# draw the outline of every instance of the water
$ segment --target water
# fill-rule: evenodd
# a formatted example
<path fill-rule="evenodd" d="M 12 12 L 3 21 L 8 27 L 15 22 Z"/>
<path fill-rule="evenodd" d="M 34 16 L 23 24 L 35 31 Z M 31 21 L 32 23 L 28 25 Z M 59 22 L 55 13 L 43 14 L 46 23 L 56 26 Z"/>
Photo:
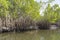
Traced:
<path fill-rule="evenodd" d="M 60 40 L 60 30 L 36 30 L 32 31 L 28 31 L 19 33 L 12 32 L 8 33 L 4 33 L 0 34 L 0 40 Z"/>

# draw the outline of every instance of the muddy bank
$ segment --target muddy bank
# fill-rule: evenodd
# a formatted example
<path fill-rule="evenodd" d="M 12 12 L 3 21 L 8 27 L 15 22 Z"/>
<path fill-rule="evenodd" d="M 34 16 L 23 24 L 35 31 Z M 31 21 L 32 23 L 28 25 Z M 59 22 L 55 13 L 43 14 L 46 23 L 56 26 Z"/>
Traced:
<path fill-rule="evenodd" d="M 11 32 L 21 32 L 28 31 L 37 30 L 54 30 L 60 28 L 55 25 L 50 25 L 50 28 L 42 28 L 42 29 L 38 26 L 34 26 L 26 27 L 19 27 L 21 28 L 17 27 L 19 28 L 15 27 L 17 28 L 11 27 L 1 27 L 0 29 L 0 33 Z"/>
<path fill-rule="evenodd" d="M 54 24 L 52 25 L 49 21 L 45 20 L 37 21 L 32 20 L 30 17 L 27 17 L 23 18 L 25 17 L 21 17 L 17 19 L 10 18 L 9 20 L 9 18 L 5 19 L 3 18 L 2 20 L 0 17 L 0 33 L 9 32 L 15 32 L 13 31 L 18 32 L 26 31 L 30 30 L 28 31 L 33 30 L 40 30 L 38 29 L 43 30 L 51 30 L 49 29 L 53 30 L 51 29 L 57 29 L 58 27 L 58 25 Z M 58 22 L 58 24 L 59 24 L 59 23 Z"/>

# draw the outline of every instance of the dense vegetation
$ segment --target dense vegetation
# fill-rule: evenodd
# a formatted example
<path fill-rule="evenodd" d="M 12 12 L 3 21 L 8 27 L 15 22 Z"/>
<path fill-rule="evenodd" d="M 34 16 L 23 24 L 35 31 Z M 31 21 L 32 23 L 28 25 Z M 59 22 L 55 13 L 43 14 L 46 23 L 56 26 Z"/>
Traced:
<path fill-rule="evenodd" d="M 29 16 L 29 18 L 30 16 L 32 20 L 35 20 L 39 18 L 40 17 L 39 12 L 40 7 L 38 3 L 33 0 L 0 0 L 0 18 L 2 21 L 2 25 L 4 26 L 8 26 L 12 24 L 10 23 L 14 24 L 11 22 L 15 22 L 14 21 L 19 19 L 20 18 L 24 18 L 25 21 L 25 18 Z M 35 8 L 35 6 L 36 6 L 36 7 Z M 36 18 L 35 19 L 35 17 L 36 17 Z M 1 25 L 0 24 L 0 26 L 1 26 Z"/>
<path fill-rule="evenodd" d="M 0 0 L 0 27 L 10 27 L 19 29 L 20 28 L 25 28 L 31 26 L 35 26 L 46 27 L 44 26 L 48 27 L 50 24 L 51 22 L 51 24 L 54 23 L 55 23 L 60 20 L 60 13 L 59 15 L 60 11 L 60 8 L 58 4 L 56 4 L 52 6 L 51 5 L 50 3 L 53 1 L 43 2 L 41 2 L 39 3 L 33 0 Z M 40 14 L 40 10 L 43 4 L 44 5 L 45 5 L 48 4 L 43 12 L 44 15 L 42 17 Z M 47 22 L 47 23 L 46 24 L 46 22 Z M 43 26 L 42 25 L 43 23 Z"/>

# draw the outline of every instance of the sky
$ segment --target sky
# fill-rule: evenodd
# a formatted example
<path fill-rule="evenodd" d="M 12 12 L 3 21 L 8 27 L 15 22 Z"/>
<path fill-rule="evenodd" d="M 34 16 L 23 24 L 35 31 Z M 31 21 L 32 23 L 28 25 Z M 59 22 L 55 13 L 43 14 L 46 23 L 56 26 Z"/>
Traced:
<path fill-rule="evenodd" d="M 60 0 L 56 0 L 51 4 L 59 4 L 60 6 Z"/>
<path fill-rule="evenodd" d="M 59 4 L 60 6 L 60 0 L 55 0 L 52 4 L 52 5 L 55 4 Z M 39 0 L 34 0 L 38 2 L 41 1 Z M 49 0 L 42 0 L 43 1 L 45 2 Z"/>
<path fill-rule="evenodd" d="M 60 5 L 60 0 L 55 0 L 54 4 L 55 3 L 56 3 Z"/>
<path fill-rule="evenodd" d="M 51 5 L 58 4 L 60 7 L 60 0 L 56 0 L 52 2 Z M 40 15 L 44 16 L 42 15 L 45 15 L 41 12 L 43 12 L 45 8 L 44 9 L 45 4 L 42 8 L 42 10 L 40 10 Z M 43 2 L 47 2 L 49 0 L 42 0 Z M 40 0 L 36 0 L 34 1 L 40 2 Z"/>

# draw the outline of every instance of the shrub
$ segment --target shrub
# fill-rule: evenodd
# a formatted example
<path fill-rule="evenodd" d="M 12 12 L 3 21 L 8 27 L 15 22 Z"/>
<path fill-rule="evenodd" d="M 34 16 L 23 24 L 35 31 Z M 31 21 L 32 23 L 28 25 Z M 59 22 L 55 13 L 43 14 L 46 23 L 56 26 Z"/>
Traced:
<path fill-rule="evenodd" d="M 37 26 L 39 26 L 39 29 L 49 29 L 50 27 L 50 22 L 47 20 L 41 20 L 37 22 Z"/>
<path fill-rule="evenodd" d="M 15 21 L 15 26 L 17 31 L 20 30 L 24 30 L 29 29 L 30 26 L 35 26 L 36 23 L 29 17 L 24 17 L 26 18 L 21 17 Z"/>

